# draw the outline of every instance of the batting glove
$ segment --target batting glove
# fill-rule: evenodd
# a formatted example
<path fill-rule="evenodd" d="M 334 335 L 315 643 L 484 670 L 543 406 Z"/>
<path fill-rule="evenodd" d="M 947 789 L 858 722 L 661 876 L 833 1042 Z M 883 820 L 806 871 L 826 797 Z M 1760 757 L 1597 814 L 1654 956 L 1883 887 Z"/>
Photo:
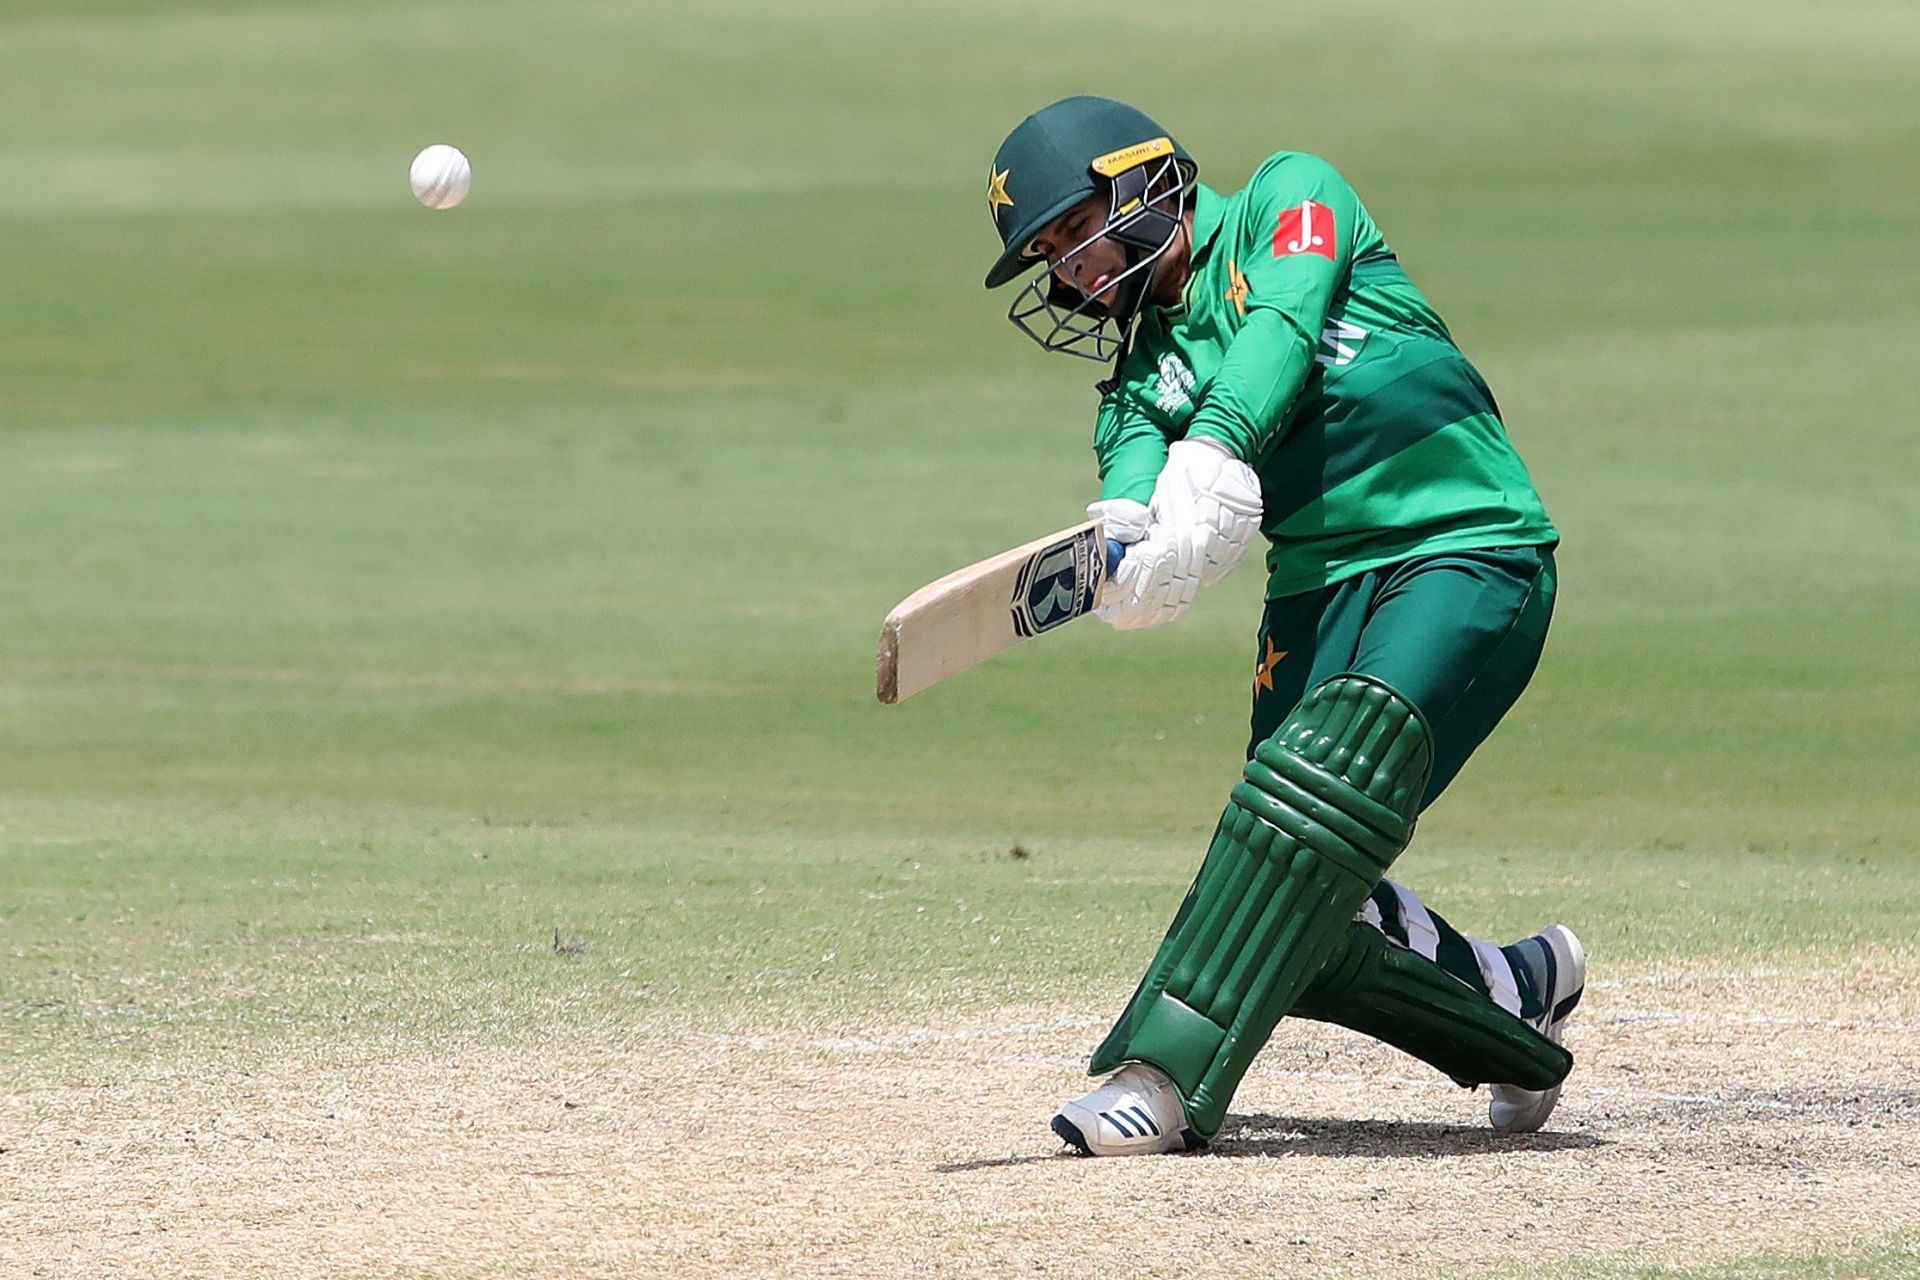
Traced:
<path fill-rule="evenodd" d="M 1105 538 L 1126 545 L 1136 543 L 1146 536 L 1150 518 L 1148 505 L 1134 500 L 1121 498 L 1096 501 L 1087 507 L 1087 518 L 1103 522 Z"/>
<path fill-rule="evenodd" d="M 1253 470 L 1211 439 L 1175 441 L 1156 483 L 1144 536 L 1127 547 L 1127 554 L 1103 591 L 1096 615 L 1118 629 L 1135 629 L 1177 620 L 1189 609 L 1199 586 L 1218 582 L 1241 560 L 1257 534 L 1262 507 L 1260 484 Z"/>
<path fill-rule="evenodd" d="M 1172 443 L 1167 462 L 1159 474 L 1149 508 L 1150 528 L 1165 528 L 1173 539 L 1186 544 L 1202 585 L 1214 585 L 1237 565 L 1257 535 L 1263 507 L 1260 483 L 1252 468 L 1232 455 L 1224 445 L 1204 436 Z"/>
<path fill-rule="evenodd" d="M 1121 630 L 1137 629 L 1173 621 L 1185 615 L 1201 582 L 1190 550 L 1165 535 L 1164 531 L 1150 531 L 1147 537 L 1126 547 L 1126 554 L 1105 587 L 1094 615 Z"/>

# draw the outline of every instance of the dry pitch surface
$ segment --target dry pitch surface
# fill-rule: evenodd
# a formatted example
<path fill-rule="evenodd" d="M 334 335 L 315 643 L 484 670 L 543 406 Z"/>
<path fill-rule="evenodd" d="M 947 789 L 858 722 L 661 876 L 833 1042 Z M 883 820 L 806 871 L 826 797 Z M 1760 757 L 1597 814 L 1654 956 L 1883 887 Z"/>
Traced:
<path fill-rule="evenodd" d="M 1311 1276 L 1547 1273 L 1568 1262 L 1702 1264 L 1767 1251 L 1843 1253 L 1896 1240 L 1920 1222 L 1920 1094 L 1910 1073 L 1920 1039 L 1913 956 L 1902 954 L 1841 971 L 1652 974 L 1596 984 L 1572 1035 L 1578 1071 L 1548 1134 L 1501 1140 L 1481 1128 L 1483 1104 L 1387 1050 L 1327 1029 L 1288 1023 L 1245 1086 L 1220 1141 L 1209 1155 L 1103 1162 L 1061 1155 L 1044 1126 L 1051 1102 L 1080 1088 L 1079 1063 L 1101 1026 L 1083 1012 L 1019 1008 L 998 1025 L 664 1035 L 362 1062 L 340 1071 L 191 1072 L 24 1091 L 6 1100 L 9 1186 L 0 1196 L 0 1230 L 24 1275 L 73 1276 L 1189 1275 L 1201 1257 L 1209 1271 Z"/>

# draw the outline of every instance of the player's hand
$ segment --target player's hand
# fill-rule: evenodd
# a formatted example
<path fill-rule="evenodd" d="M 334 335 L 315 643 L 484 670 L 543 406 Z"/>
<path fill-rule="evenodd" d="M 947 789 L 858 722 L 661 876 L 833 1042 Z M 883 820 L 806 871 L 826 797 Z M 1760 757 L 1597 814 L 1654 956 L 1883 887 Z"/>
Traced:
<path fill-rule="evenodd" d="M 1203 585 L 1215 584 L 1237 565 L 1257 535 L 1264 504 L 1258 478 L 1250 466 L 1233 456 L 1224 445 L 1205 437 L 1180 440 L 1170 446 L 1168 460 L 1159 475 L 1149 508 L 1149 538 L 1163 531 L 1166 537 L 1183 546 Z"/>
<path fill-rule="evenodd" d="M 1187 611 L 1201 582 L 1189 548 L 1184 548 L 1163 534 L 1150 531 L 1146 537 L 1125 546 L 1126 554 L 1102 591 L 1101 602 L 1094 610 L 1094 615 L 1118 629 L 1137 629 L 1176 620 Z"/>
<path fill-rule="evenodd" d="M 1106 539 L 1128 546 L 1146 537 L 1150 520 L 1149 507 L 1145 504 L 1131 499 L 1117 498 L 1096 501 L 1086 508 L 1088 519 L 1102 521 Z"/>
<path fill-rule="evenodd" d="M 1126 546 L 1126 555 L 1104 589 L 1095 615 L 1119 629 L 1135 629 L 1177 620 L 1189 609 L 1199 586 L 1217 582 L 1239 562 L 1257 533 L 1263 504 L 1257 477 L 1250 468 L 1210 440 L 1175 441 L 1157 481 L 1143 535 Z"/>

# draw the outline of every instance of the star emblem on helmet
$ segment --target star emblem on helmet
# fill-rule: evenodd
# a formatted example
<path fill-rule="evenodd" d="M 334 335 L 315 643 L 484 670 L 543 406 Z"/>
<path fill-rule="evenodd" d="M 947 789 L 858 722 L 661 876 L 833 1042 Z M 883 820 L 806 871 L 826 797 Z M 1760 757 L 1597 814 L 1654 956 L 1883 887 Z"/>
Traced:
<path fill-rule="evenodd" d="M 1007 194 L 1006 185 L 1011 170 L 993 169 L 991 173 L 988 194 L 990 214 L 997 218 L 997 211 L 1000 206 L 1013 207 L 1014 200 Z"/>

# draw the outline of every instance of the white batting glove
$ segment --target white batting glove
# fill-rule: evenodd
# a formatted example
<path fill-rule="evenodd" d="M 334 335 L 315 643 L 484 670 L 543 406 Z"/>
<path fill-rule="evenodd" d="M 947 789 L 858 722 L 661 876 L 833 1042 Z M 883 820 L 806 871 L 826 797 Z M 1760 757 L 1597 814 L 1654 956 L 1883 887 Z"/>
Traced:
<path fill-rule="evenodd" d="M 1202 436 L 1178 441 L 1170 446 L 1168 460 L 1159 475 L 1150 505 L 1150 530 L 1164 527 L 1172 538 L 1188 544 L 1202 585 L 1213 585 L 1239 564 L 1258 532 L 1263 503 L 1259 479 L 1250 466 L 1234 457 L 1224 445 Z"/>
<path fill-rule="evenodd" d="M 1121 498 L 1096 501 L 1087 507 L 1087 518 L 1103 522 L 1105 538 L 1126 545 L 1136 543 L 1146 536 L 1150 519 L 1148 505 L 1134 500 Z"/>
<path fill-rule="evenodd" d="M 1258 478 L 1249 466 L 1209 439 L 1175 441 L 1155 485 L 1145 536 L 1127 548 L 1127 554 L 1107 584 L 1094 614 L 1118 629 L 1135 629 L 1177 620 L 1189 609 L 1199 586 L 1219 581 L 1241 560 L 1257 534 L 1263 505 Z"/>
<path fill-rule="evenodd" d="M 1089 518 L 1102 521 L 1105 538 L 1123 544 L 1127 553 L 1103 589 L 1103 598 L 1117 602 L 1109 607 L 1096 607 L 1095 614 L 1120 629 L 1134 629 L 1163 619 L 1157 616 L 1163 609 L 1155 607 L 1126 610 L 1118 603 L 1134 596 L 1133 582 L 1141 573 L 1165 575 L 1165 548 L 1143 546 L 1150 524 L 1149 505 L 1130 499 L 1107 499 L 1091 503 L 1086 510 Z M 1165 597 L 1163 591 L 1142 593 L 1148 597 Z M 1187 607 L 1183 603 L 1172 616 L 1176 617 Z"/>
<path fill-rule="evenodd" d="M 1150 531 L 1147 537 L 1126 547 L 1126 554 L 1104 588 L 1094 615 L 1120 630 L 1137 629 L 1177 620 L 1188 610 L 1201 583 L 1189 549 L 1160 533 Z"/>

